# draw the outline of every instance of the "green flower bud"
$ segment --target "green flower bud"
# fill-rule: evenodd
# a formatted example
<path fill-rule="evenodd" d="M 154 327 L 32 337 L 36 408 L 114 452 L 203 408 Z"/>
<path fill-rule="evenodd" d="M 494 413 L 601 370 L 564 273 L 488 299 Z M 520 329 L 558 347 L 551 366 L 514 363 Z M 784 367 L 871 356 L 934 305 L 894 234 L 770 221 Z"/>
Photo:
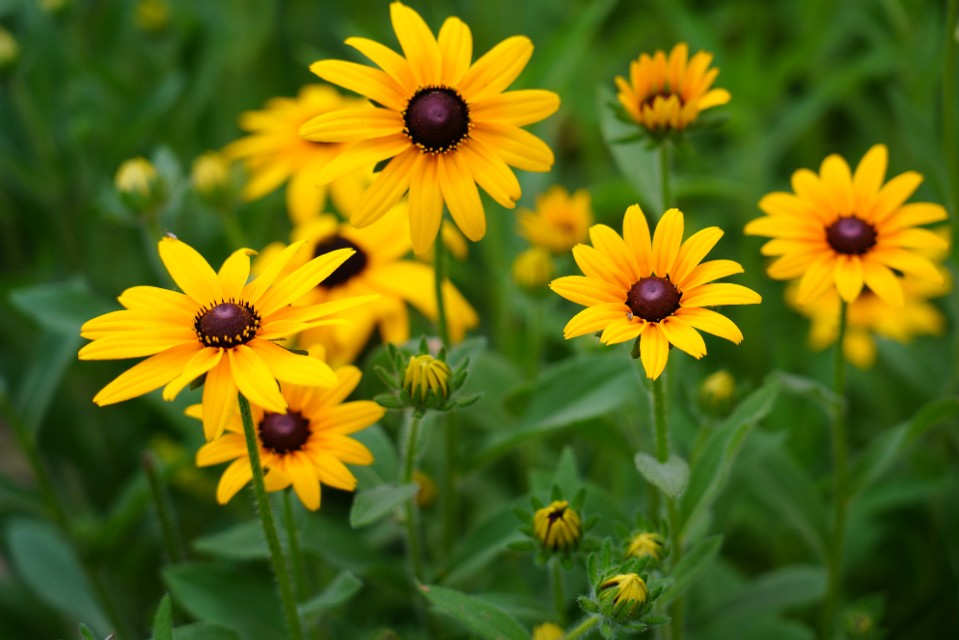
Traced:
<path fill-rule="evenodd" d="M 602 582 L 597 588 L 597 595 L 600 603 L 603 608 L 603 614 L 621 623 L 627 622 L 640 614 L 647 601 L 648 593 L 646 582 L 636 573 L 615 575 Z"/>
<path fill-rule="evenodd" d="M 574 549 L 578 544 L 582 534 L 580 517 L 569 505 L 566 500 L 552 502 L 551 504 L 536 511 L 533 517 L 533 528 L 535 536 L 545 550 L 566 552 Z"/>
<path fill-rule="evenodd" d="M 633 536 L 629 543 L 627 550 L 626 555 L 632 557 L 639 559 L 648 556 L 657 561 L 662 558 L 663 546 L 663 539 L 658 533 L 648 532 L 642 532 Z"/>

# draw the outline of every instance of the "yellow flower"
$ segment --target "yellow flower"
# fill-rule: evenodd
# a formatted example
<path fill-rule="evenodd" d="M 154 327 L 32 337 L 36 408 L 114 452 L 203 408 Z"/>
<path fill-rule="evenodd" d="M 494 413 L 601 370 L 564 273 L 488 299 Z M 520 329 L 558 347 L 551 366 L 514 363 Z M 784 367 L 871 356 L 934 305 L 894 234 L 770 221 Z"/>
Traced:
<path fill-rule="evenodd" d="M 562 640 L 565 636 L 565 632 L 563 628 L 553 623 L 547 622 L 536 626 L 533 631 L 532 636 L 532 640 Z"/>
<path fill-rule="evenodd" d="M 162 31 L 167 25 L 169 21 L 169 6 L 162 0 L 140 0 L 137 5 L 136 10 L 136 24 L 145 31 L 152 32 Z"/>
<path fill-rule="evenodd" d="M 430 507 L 435 503 L 438 494 L 436 485 L 432 478 L 417 468 L 413 474 L 413 481 L 419 486 L 415 499 L 418 506 L 422 509 Z"/>
<path fill-rule="evenodd" d="M 600 599 L 609 609 L 609 615 L 619 621 L 626 621 L 640 611 L 648 599 L 648 590 L 645 581 L 636 573 L 614 575 L 598 586 L 597 592 Z"/>
<path fill-rule="evenodd" d="M 552 502 L 550 505 L 537 510 L 534 514 L 533 519 L 534 534 L 544 548 L 553 551 L 568 551 L 574 549 L 578 544 L 582 533 L 580 517 L 570 506 L 566 500 Z"/>
<path fill-rule="evenodd" d="M 19 58 L 20 47 L 14 36 L 0 24 L 0 69 L 4 69 L 13 66 Z"/>
<path fill-rule="evenodd" d="M 744 339 L 737 326 L 727 318 L 705 306 L 760 303 L 760 296 L 744 286 L 728 283 L 713 283 L 716 279 L 743 272 L 741 265 L 731 260 L 701 261 L 724 234 L 717 226 L 703 229 L 682 242 L 684 226 L 683 214 L 677 209 L 669 209 L 661 219 L 651 240 L 646 218 L 638 205 L 631 205 L 625 213 L 623 238 L 607 225 L 595 225 L 589 229 L 593 246 L 579 245 L 573 249 L 573 257 L 585 275 L 561 277 L 549 285 L 556 293 L 586 308 L 571 319 L 563 332 L 567 339 L 603 330 L 600 340 L 607 345 L 640 338 L 640 355 L 647 376 L 656 380 L 665 368 L 671 344 L 696 358 L 706 355 L 706 346 L 697 329 L 739 343 Z"/>
<path fill-rule="evenodd" d="M 454 221 L 468 238 L 475 242 L 485 236 L 486 222 L 477 184 L 502 206 L 512 209 L 522 192 L 510 166 L 532 171 L 548 171 L 554 160 L 551 150 L 539 139 L 519 127 L 542 120 L 557 110 L 560 100 L 555 93 L 542 90 L 505 91 L 524 68 L 534 49 L 528 38 L 519 36 L 509 38 L 472 63 L 472 32 L 456 17 L 446 19 L 436 38 L 418 13 L 397 1 L 390 6 L 393 27 L 404 55 L 365 38 L 351 38 L 346 41 L 381 68 L 377 69 L 347 61 L 323 60 L 314 63 L 310 70 L 323 79 L 366 96 L 381 107 L 349 109 L 316 117 L 300 129 L 306 139 L 330 142 L 359 141 L 318 172 L 317 181 L 323 184 L 361 167 L 389 160 L 351 214 L 352 224 L 362 227 L 381 217 L 407 190 L 410 196 L 409 222 L 413 247 L 417 254 L 427 251 L 437 236 L 445 203 Z"/>
<path fill-rule="evenodd" d="M 553 276 L 555 271 L 550 253 L 543 248 L 535 246 L 524 251 L 518 255 L 513 264 L 512 271 L 514 281 L 521 286 L 532 291 L 543 288 Z"/>
<path fill-rule="evenodd" d="M 638 559 L 648 556 L 656 560 L 662 559 L 663 543 L 662 537 L 659 534 L 650 532 L 642 532 L 633 536 L 629 543 L 627 551 L 627 555 Z"/>
<path fill-rule="evenodd" d="M 123 162 L 118 169 L 114 181 L 116 189 L 122 194 L 147 198 L 156 185 L 158 180 L 157 171 L 150 161 L 142 157 L 136 157 Z"/>
<path fill-rule="evenodd" d="M 725 370 L 721 370 L 715 372 L 706 378 L 702 383 L 700 387 L 700 396 L 706 404 L 712 407 L 717 407 L 729 401 L 735 393 L 735 379 L 731 373 Z"/>
<path fill-rule="evenodd" d="M 403 387 L 415 401 L 419 395 L 419 402 L 425 400 L 427 394 L 432 392 L 437 398 L 443 399 L 449 396 L 449 380 L 452 372 L 446 363 L 428 354 L 412 356 L 404 374 Z"/>
<path fill-rule="evenodd" d="M 518 213 L 519 234 L 525 238 L 532 244 L 546 249 L 554 253 L 562 253 L 570 250 L 577 244 L 586 240 L 589 227 L 593 221 L 589 192 L 584 189 L 579 190 L 570 195 L 566 189 L 560 186 L 555 186 L 537 197 L 535 212 L 522 208 Z"/>
<path fill-rule="evenodd" d="M 944 249 L 944 240 L 919 225 L 944 220 L 948 216 L 942 206 L 930 203 L 905 203 L 922 181 L 922 175 L 907 171 L 884 184 L 887 164 L 887 148 L 876 144 L 864 155 L 853 176 L 846 161 L 838 155 L 830 155 L 823 161 L 819 175 L 808 169 L 801 169 L 792 175 L 793 193 L 776 192 L 766 195 L 758 205 L 767 215 L 747 223 L 745 233 L 773 238 L 762 247 L 762 254 L 777 258 L 768 268 L 769 277 L 782 280 L 800 279 L 796 302 L 802 305 L 812 302 L 834 286 L 844 301 L 853 302 L 865 286 L 889 304 L 902 308 L 904 301 L 902 286 L 895 270 L 939 283 L 943 279 L 931 261 L 916 251 Z"/>
<path fill-rule="evenodd" d="M 273 413 L 285 413 L 288 404 L 278 388 L 277 380 L 293 384 L 330 386 L 337 382 L 333 371 L 324 362 L 292 353 L 275 342 L 301 330 L 330 322 L 325 317 L 346 308 L 374 300 L 378 296 L 363 296 L 320 305 L 292 306 L 353 254 L 347 249 L 320 256 L 285 277 L 277 277 L 301 245 L 293 245 L 281 253 L 255 280 L 247 283 L 250 268 L 249 249 L 236 250 L 216 273 L 197 251 L 169 235 L 159 242 L 160 258 L 183 293 L 150 286 L 138 286 L 125 290 L 118 299 L 125 309 L 108 313 L 86 322 L 81 328 L 81 335 L 94 341 L 80 349 L 79 359 L 92 360 L 148 357 L 115 379 L 94 396 L 94 402 L 102 406 L 133 398 L 165 385 L 163 399 L 172 400 L 184 387 L 205 374 L 203 397 L 205 434 L 209 440 L 220 434 L 237 407 L 239 390 L 253 403 Z"/>
<path fill-rule="evenodd" d="M 305 248 L 292 257 L 288 269 L 294 269 L 314 256 L 346 247 L 356 252 L 333 274 L 308 293 L 304 301 L 312 304 L 337 301 L 359 295 L 378 293 L 383 297 L 377 304 L 341 314 L 345 322 L 335 326 L 309 331 L 299 336 L 300 346 L 320 344 L 326 347 L 330 361 L 344 364 L 355 359 L 377 328 L 383 341 L 399 344 L 410 339 L 410 321 L 407 305 L 414 307 L 430 320 L 436 319 L 437 311 L 434 284 L 434 270 L 432 266 L 402 258 L 411 250 L 404 209 L 401 205 L 375 223 L 362 229 L 341 223 L 331 215 L 323 215 L 296 225 L 291 234 L 292 240 L 305 242 Z M 462 341 L 468 329 L 478 325 L 478 316 L 459 291 L 447 280 L 444 284 L 444 300 L 452 342 Z M 263 263 L 280 250 L 280 245 L 274 245 L 263 250 Z"/>
<path fill-rule="evenodd" d="M 317 185 L 314 175 L 344 151 L 346 145 L 311 142 L 298 135 L 301 125 L 317 115 L 366 104 L 365 101 L 345 98 L 330 86 L 308 85 L 301 89 L 297 98 L 272 98 L 262 110 L 245 112 L 240 116 L 239 126 L 250 134 L 228 145 L 223 151 L 229 158 L 243 160 L 251 178 L 244 190 L 244 197 L 250 201 L 259 199 L 272 192 L 289 179 L 285 198 L 289 214 L 294 223 L 301 223 L 323 211 L 328 187 Z M 329 185 L 330 195 L 340 212 L 350 212 L 367 183 L 375 162 L 357 165 Z"/>
<path fill-rule="evenodd" d="M 261 466 L 267 471 L 265 481 L 267 491 L 279 491 L 292 485 L 298 497 L 309 510 L 320 508 L 322 484 L 349 491 L 355 490 L 357 481 L 345 464 L 370 465 L 374 458 L 366 446 L 349 436 L 371 425 L 381 418 L 385 411 L 373 401 L 358 401 L 342 403 L 353 391 L 361 379 L 361 371 L 349 365 L 335 371 L 333 385 L 328 388 L 284 384 L 281 390 L 289 409 L 284 413 L 273 412 L 251 403 L 254 424 L 257 431 Z M 222 475 L 217 490 L 217 501 L 224 505 L 253 477 L 240 415 L 237 411 L 227 425 L 225 434 L 199 448 L 196 459 L 197 465 L 202 467 L 233 461 Z M 205 405 L 194 405 L 186 411 L 192 417 L 204 419 L 207 409 Z"/>
<path fill-rule="evenodd" d="M 222 154 L 215 152 L 206 152 L 199 156 L 192 164 L 191 181 L 197 191 L 203 196 L 212 196 L 225 189 L 229 182 L 229 164 L 227 160 Z"/>
<path fill-rule="evenodd" d="M 684 42 L 675 45 L 668 57 L 664 51 L 656 51 L 652 57 L 645 53 L 630 64 L 629 82 L 617 75 L 615 81 L 619 89 L 618 98 L 631 118 L 650 132 L 660 134 L 675 130 L 682 130 L 694 123 L 700 113 L 706 109 L 728 103 L 731 97 L 726 89 L 711 88 L 719 70 L 709 67 L 713 56 L 703 50 L 688 58 L 688 47 Z"/>

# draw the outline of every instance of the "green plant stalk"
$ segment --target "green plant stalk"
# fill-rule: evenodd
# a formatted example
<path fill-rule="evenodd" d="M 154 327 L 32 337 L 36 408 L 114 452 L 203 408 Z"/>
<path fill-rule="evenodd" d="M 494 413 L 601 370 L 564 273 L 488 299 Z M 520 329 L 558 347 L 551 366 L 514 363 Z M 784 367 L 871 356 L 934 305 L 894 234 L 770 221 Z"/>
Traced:
<path fill-rule="evenodd" d="M 955 113 L 956 88 L 955 84 L 957 47 L 956 32 L 959 20 L 959 0 L 949 0 L 946 15 L 946 26 L 942 89 L 942 130 L 943 152 L 947 174 L 946 184 L 949 192 L 947 196 L 952 200 L 952 210 L 956 211 L 959 206 L 956 190 L 959 183 L 959 156 L 957 156 L 957 137 Z"/>
<path fill-rule="evenodd" d="M 847 505 L 848 501 L 847 491 L 848 461 L 845 398 L 845 362 L 843 347 L 847 325 L 848 305 L 844 300 L 840 302 L 839 329 L 834 358 L 833 392 L 839 401 L 835 409 L 831 426 L 831 436 L 833 453 L 834 503 L 833 525 L 826 563 L 827 567 L 827 587 L 821 622 L 821 637 L 825 640 L 832 638 L 839 606 Z"/>
<path fill-rule="evenodd" d="M 670 150 L 670 143 L 668 139 L 663 139 L 659 145 L 660 157 L 661 197 L 664 210 L 661 214 L 672 206 L 672 198 L 670 174 L 671 155 Z"/>
<path fill-rule="evenodd" d="M 249 402 L 243 395 L 239 393 L 239 406 L 244 429 L 245 438 L 252 471 L 253 488 L 263 530 L 269 548 L 283 610 L 290 636 L 294 640 L 303 640 L 303 634 L 292 587 L 285 559 L 283 555 L 270 501 L 265 486 L 263 470 L 260 461 L 256 434 Z"/>
<path fill-rule="evenodd" d="M 442 238 L 442 230 L 444 222 L 442 220 L 434 244 L 434 289 L 436 298 L 437 310 L 437 332 L 444 346 L 449 347 L 450 343 L 445 303 L 443 292 L 443 284 L 446 278 L 446 264 L 445 245 Z"/>
<path fill-rule="evenodd" d="M 595 615 L 586 619 L 574 628 L 572 629 L 563 636 L 564 640 L 574 640 L 583 636 L 591 631 L 600 621 L 600 617 Z"/>
<path fill-rule="evenodd" d="M 562 567 L 558 558 L 554 557 L 550 560 L 551 568 L 551 579 L 553 591 L 554 603 L 558 622 L 560 626 L 565 625 L 565 618 L 566 606 L 564 590 Z"/>
<path fill-rule="evenodd" d="M 442 490 L 439 497 L 442 516 L 442 550 L 447 554 L 452 548 L 455 538 L 458 502 L 456 496 L 459 443 L 459 431 L 454 412 L 448 412 L 443 416 L 444 426 L 444 453 L 441 471 Z"/>
<path fill-rule="evenodd" d="M 407 543 L 414 581 L 421 584 L 423 579 L 422 560 L 422 552 L 419 539 L 417 522 L 418 518 L 416 499 L 415 495 L 406 501 L 406 523 Z M 403 483 L 408 484 L 413 482 L 413 475 L 415 467 L 417 437 L 421 418 L 414 414 L 409 427 L 407 441 L 404 454 Z"/>
<path fill-rule="evenodd" d="M 156 458 L 150 451 L 144 455 L 143 465 L 150 484 L 151 492 L 161 526 L 162 535 L 168 558 L 171 563 L 181 562 L 185 560 L 185 553 L 183 548 L 182 541 L 169 500 L 169 496 L 158 472 Z"/>
<path fill-rule="evenodd" d="M 291 493 L 292 489 L 283 490 L 284 524 L 287 532 L 291 569 L 293 575 L 295 595 L 298 601 L 302 602 L 305 598 L 307 593 L 305 567 L 299 541 L 299 536 L 294 517 Z"/>

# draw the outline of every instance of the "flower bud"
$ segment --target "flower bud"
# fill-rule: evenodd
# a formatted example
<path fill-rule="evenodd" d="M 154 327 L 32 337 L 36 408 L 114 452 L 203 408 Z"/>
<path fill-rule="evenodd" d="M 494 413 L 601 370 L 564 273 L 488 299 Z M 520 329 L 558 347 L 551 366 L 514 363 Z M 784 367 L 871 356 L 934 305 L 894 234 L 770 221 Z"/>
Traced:
<path fill-rule="evenodd" d="M 18 42 L 10 32 L 0 24 L 0 70 L 11 68 L 15 65 L 19 57 L 20 48 Z"/>
<path fill-rule="evenodd" d="M 533 517 L 533 528 L 535 536 L 545 550 L 566 552 L 574 549 L 578 544 L 582 534 L 580 517 L 569 505 L 566 500 L 552 502 L 551 504 L 536 511 Z"/>
<path fill-rule="evenodd" d="M 640 614 L 647 600 L 648 594 L 646 582 L 636 573 L 629 573 L 612 576 L 601 583 L 597 588 L 597 594 L 605 615 L 619 622 L 626 622 Z"/>
<path fill-rule="evenodd" d="M 663 546 L 663 539 L 658 533 L 648 532 L 642 532 L 633 536 L 629 543 L 627 551 L 627 556 L 633 557 L 639 559 L 648 556 L 657 561 L 662 558 Z"/>
<path fill-rule="evenodd" d="M 720 370 L 707 377 L 702 383 L 700 387 L 700 398 L 704 406 L 709 409 L 719 409 L 730 401 L 735 391 L 735 380 L 731 373 L 725 370 Z"/>
<path fill-rule="evenodd" d="M 532 247 L 519 254 L 513 263 L 512 270 L 513 279 L 520 286 L 530 291 L 546 291 L 546 286 L 553 277 L 555 271 L 550 252 L 540 247 Z"/>
<path fill-rule="evenodd" d="M 404 376 L 403 387 L 415 401 L 418 395 L 419 402 L 424 402 L 430 393 L 441 400 L 449 396 L 449 380 L 451 373 L 449 366 L 444 362 L 428 354 L 411 356 Z"/>
<path fill-rule="evenodd" d="M 419 487 L 415 497 L 416 502 L 418 507 L 422 509 L 430 506 L 435 503 L 437 496 L 437 488 L 435 483 L 429 476 L 417 469 L 418 470 L 414 470 L 412 479 Z"/>
<path fill-rule="evenodd" d="M 115 176 L 115 185 L 118 191 L 124 196 L 147 197 L 157 184 L 158 176 L 156 169 L 148 160 L 142 157 L 138 157 L 122 162 Z"/>
<path fill-rule="evenodd" d="M 532 636 L 532 640 L 563 640 L 565 633 L 563 628 L 553 623 L 547 622 L 536 626 L 533 631 Z"/>
<path fill-rule="evenodd" d="M 226 158 L 220 153 L 211 151 L 203 154 L 193 162 L 191 174 L 191 181 L 198 194 L 205 199 L 213 201 L 220 199 L 222 195 L 228 191 L 229 181 L 229 164 Z"/>
<path fill-rule="evenodd" d="M 168 24 L 170 10 L 168 5 L 162 0 L 140 0 L 136 8 L 136 22 L 138 27 L 144 31 L 149 32 L 158 32 L 163 30 Z"/>

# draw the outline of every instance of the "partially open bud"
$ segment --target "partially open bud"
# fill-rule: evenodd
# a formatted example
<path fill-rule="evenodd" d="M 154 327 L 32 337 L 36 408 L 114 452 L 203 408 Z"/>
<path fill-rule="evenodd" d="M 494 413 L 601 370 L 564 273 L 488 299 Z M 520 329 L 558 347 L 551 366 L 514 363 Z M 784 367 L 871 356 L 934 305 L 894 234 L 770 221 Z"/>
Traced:
<path fill-rule="evenodd" d="M 533 631 L 532 636 L 532 640 L 563 640 L 565 633 L 563 628 L 553 623 L 547 622 L 536 626 Z"/>
<path fill-rule="evenodd" d="M 614 619 L 619 622 L 626 622 L 640 614 L 648 598 L 648 589 L 645 581 L 636 573 L 614 575 L 597 586 L 597 594 L 606 616 Z"/>
<path fill-rule="evenodd" d="M 162 200 L 163 194 L 162 182 L 154 165 L 144 157 L 136 157 L 123 162 L 118 169 L 114 181 L 115 186 L 122 200 L 130 209 L 139 214 L 147 213 L 154 209 Z"/>
<path fill-rule="evenodd" d="M 663 551 L 663 539 L 658 533 L 648 532 L 642 532 L 633 536 L 629 543 L 627 550 L 627 556 L 633 557 L 639 559 L 647 556 L 655 560 L 661 560 Z"/>
<path fill-rule="evenodd" d="M 566 500 L 552 502 L 551 504 L 536 511 L 533 517 L 533 527 L 535 536 L 545 550 L 563 552 L 570 551 L 578 545 L 582 533 L 580 517 L 570 506 Z"/>

